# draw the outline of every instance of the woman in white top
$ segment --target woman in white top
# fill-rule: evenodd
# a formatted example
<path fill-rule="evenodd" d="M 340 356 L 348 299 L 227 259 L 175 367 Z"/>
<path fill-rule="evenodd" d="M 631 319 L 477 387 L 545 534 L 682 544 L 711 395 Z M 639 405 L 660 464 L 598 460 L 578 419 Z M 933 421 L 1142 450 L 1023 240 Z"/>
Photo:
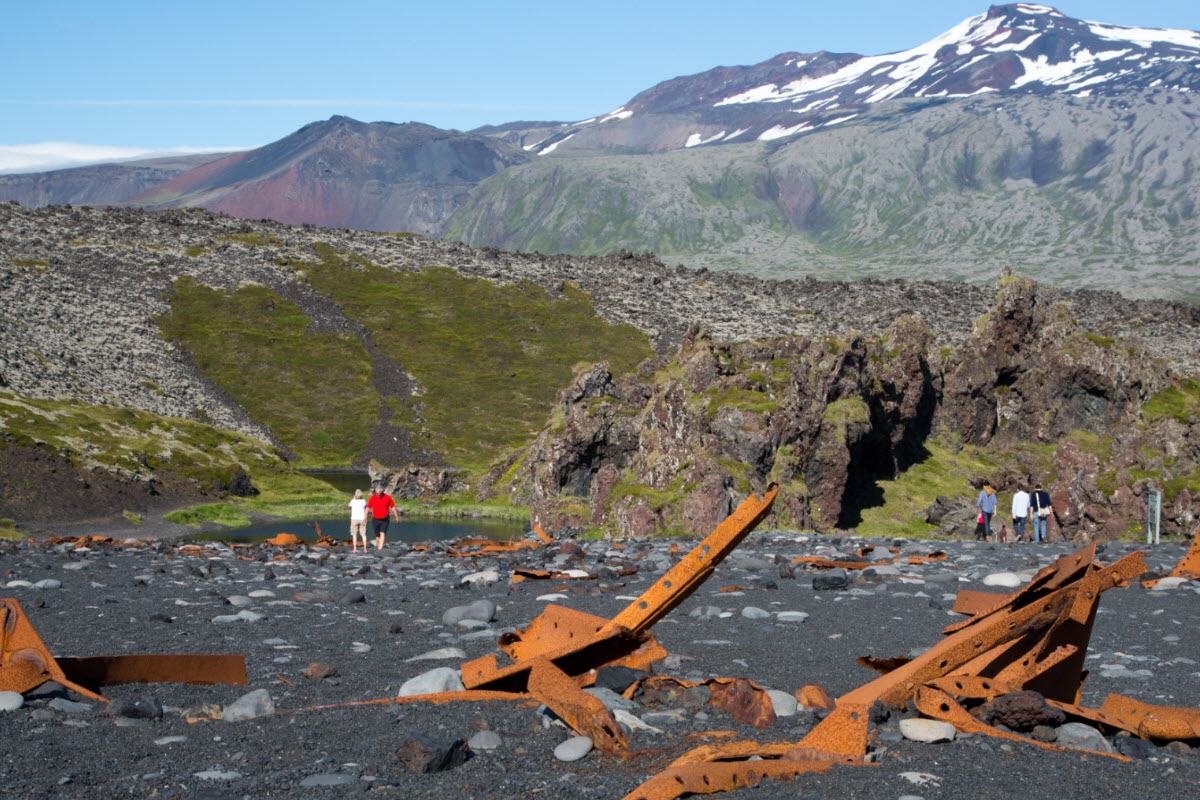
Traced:
<path fill-rule="evenodd" d="M 361 489 L 355 491 L 354 497 L 347 505 L 351 513 L 350 528 L 352 543 L 352 552 L 357 552 L 358 535 L 362 536 L 363 553 L 367 553 L 366 510 L 366 502 L 363 498 Z"/>

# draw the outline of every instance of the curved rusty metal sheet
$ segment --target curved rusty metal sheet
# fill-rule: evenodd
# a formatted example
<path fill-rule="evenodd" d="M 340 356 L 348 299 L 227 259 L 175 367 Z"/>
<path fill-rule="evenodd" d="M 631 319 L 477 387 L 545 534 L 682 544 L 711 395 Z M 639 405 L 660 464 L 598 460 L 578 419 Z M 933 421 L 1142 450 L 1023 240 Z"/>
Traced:
<path fill-rule="evenodd" d="M 1145 739 L 1174 740 L 1192 740 L 1200 738 L 1200 708 L 1169 707 L 1145 703 L 1117 694 L 1110 694 L 1101 705 L 1100 712 L 1119 720 L 1124 728 Z"/>
<path fill-rule="evenodd" d="M 565 673 L 554 665 L 548 658 L 540 657 L 532 664 L 528 681 L 530 694 L 548 707 L 573 729 L 582 735 L 590 738 L 597 748 L 611 755 L 626 754 L 628 747 L 626 735 L 612 714 L 600 700 L 584 691 Z"/>
<path fill-rule="evenodd" d="M 1063 752 L 1066 748 L 1056 745 L 1042 742 L 1013 733 L 995 729 L 972 716 L 949 693 L 930 686 L 923 686 L 917 693 L 915 700 L 916 707 L 926 716 L 952 724 L 958 731 L 974 733 L 1025 743 L 1052 752 Z M 1110 757 L 1121 761 L 1130 762 L 1128 757 L 1115 753 L 1108 753 L 1080 748 L 1070 748 L 1083 752 Z"/>

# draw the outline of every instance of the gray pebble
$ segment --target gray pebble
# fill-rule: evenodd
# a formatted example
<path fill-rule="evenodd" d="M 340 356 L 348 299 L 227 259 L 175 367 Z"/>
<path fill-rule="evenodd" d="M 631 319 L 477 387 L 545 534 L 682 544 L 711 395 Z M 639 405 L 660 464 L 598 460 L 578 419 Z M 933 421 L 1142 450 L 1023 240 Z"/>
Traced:
<path fill-rule="evenodd" d="M 313 775 L 305 778 L 300 782 L 299 787 L 306 787 L 336 786 L 353 784 L 357 782 L 358 778 L 352 774 L 340 773 L 329 773 Z"/>
<path fill-rule="evenodd" d="M 492 751 L 498 749 L 502 743 L 501 737 L 493 731 L 489 730 L 483 730 L 472 736 L 468 741 L 468 746 L 471 750 L 484 751 Z"/>
<path fill-rule="evenodd" d="M 407 681 L 400 687 L 396 697 L 402 697 L 451 691 L 464 691 L 459 668 L 441 667 L 430 670 Z"/>
<path fill-rule="evenodd" d="M 266 689 L 258 689 L 243 696 L 225 709 L 223 715 L 225 721 L 234 722 L 252 719 L 274 713 L 275 709 L 274 700 Z"/>
<path fill-rule="evenodd" d="M 557 746 L 554 751 L 555 758 L 562 762 L 573 762 L 584 758 L 593 748 L 593 743 L 591 739 L 586 737 L 571 737 Z"/>
<path fill-rule="evenodd" d="M 91 710 L 91 704 L 74 702 L 61 697 L 57 697 L 49 701 L 49 708 L 67 713 L 81 713 Z"/>

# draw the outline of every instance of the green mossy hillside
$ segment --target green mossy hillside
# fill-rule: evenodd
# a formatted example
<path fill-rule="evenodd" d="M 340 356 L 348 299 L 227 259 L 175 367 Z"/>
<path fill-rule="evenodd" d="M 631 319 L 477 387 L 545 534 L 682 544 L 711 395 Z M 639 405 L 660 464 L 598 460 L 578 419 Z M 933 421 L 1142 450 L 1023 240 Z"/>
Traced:
<path fill-rule="evenodd" d="M 347 466 L 361 454 L 378 419 L 381 401 L 375 389 L 370 359 L 362 343 L 352 335 L 311 331 L 309 318 L 294 304 L 264 286 L 246 285 L 231 293 L 209 288 L 186 276 L 175 281 L 169 313 L 157 319 L 165 337 L 188 348 L 201 372 L 218 384 L 256 420 L 265 425 L 295 454 L 300 467 Z"/>
<path fill-rule="evenodd" d="M 347 315 L 363 324 L 381 353 L 402 366 L 418 385 L 417 394 L 397 411 L 395 422 L 410 429 L 413 445 L 441 455 L 451 464 L 469 469 L 485 469 L 502 452 L 526 444 L 546 419 L 556 392 L 570 380 L 573 364 L 608 359 L 615 373 L 625 371 L 652 354 L 645 334 L 632 327 L 611 325 L 597 315 L 589 295 L 568 284 L 556 298 L 529 280 L 501 286 L 487 280 L 469 277 L 449 268 L 429 267 L 419 271 L 397 271 L 375 266 L 362 257 L 317 244 L 318 262 L 291 263 L 317 292 L 337 303 Z"/>
<path fill-rule="evenodd" d="M 119 476 L 143 475 L 161 470 L 195 481 L 199 486 L 225 486 L 240 467 L 254 479 L 259 475 L 289 469 L 274 449 L 247 437 L 197 422 L 129 409 L 87 404 L 77 401 L 36 399 L 0 389 L 0 445 L 43 447 L 66 458 L 75 466 L 85 469 L 97 468 Z"/>

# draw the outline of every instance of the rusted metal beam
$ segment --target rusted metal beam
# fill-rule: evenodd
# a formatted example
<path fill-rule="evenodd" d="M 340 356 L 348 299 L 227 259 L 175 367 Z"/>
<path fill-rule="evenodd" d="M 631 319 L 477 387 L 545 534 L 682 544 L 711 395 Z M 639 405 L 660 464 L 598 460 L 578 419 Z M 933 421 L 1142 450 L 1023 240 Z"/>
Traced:
<path fill-rule="evenodd" d="M 772 485 L 761 500 L 752 494 L 724 521 L 686 556 L 609 623 L 609 629 L 624 628 L 637 633 L 647 630 L 686 599 L 768 514 L 778 492 L 778 486 Z"/>
<path fill-rule="evenodd" d="M 51 680 L 56 681 L 80 694 L 99 701 L 107 702 L 103 697 L 73 682 L 66 676 L 37 633 L 15 598 L 0 599 L 0 690 L 22 693 L 29 691 Z"/>
<path fill-rule="evenodd" d="M 248 683 L 244 655 L 163 655 L 145 654 L 136 655 L 100 656 L 57 659 L 58 665 L 71 681 L 88 686 L 106 686 L 135 683 L 154 683 L 167 682 L 200 685 L 223 684 L 244 685 Z"/>
<path fill-rule="evenodd" d="M 920 687 L 915 697 L 915 706 L 926 716 L 953 724 L 958 731 L 974 733 L 1025 743 L 1052 752 L 1060 752 L 1065 749 L 1060 746 L 1042 742 L 1013 733 L 998 730 L 975 718 L 961 706 L 953 696 L 942 690 L 929 685 Z M 1128 762 L 1130 758 L 1114 753 L 1107 753 L 1079 748 L 1073 748 L 1089 753 L 1111 757 L 1117 760 Z"/>
<path fill-rule="evenodd" d="M 1121 721 L 1122 727 L 1146 739 L 1173 740 L 1192 740 L 1200 738 L 1200 708 L 1190 708 L 1163 706 L 1144 703 L 1121 695 L 1110 694 L 1101 705 L 1100 711 Z"/>
<path fill-rule="evenodd" d="M 239 655 L 120 655 L 54 659 L 16 600 L 6 597 L 0 601 L 0 690 L 27 692 L 52 679 L 80 694 L 98 701 L 108 702 L 89 687 L 148 682 L 176 682 L 204 685 L 218 683 L 247 685 L 244 657 Z"/>

